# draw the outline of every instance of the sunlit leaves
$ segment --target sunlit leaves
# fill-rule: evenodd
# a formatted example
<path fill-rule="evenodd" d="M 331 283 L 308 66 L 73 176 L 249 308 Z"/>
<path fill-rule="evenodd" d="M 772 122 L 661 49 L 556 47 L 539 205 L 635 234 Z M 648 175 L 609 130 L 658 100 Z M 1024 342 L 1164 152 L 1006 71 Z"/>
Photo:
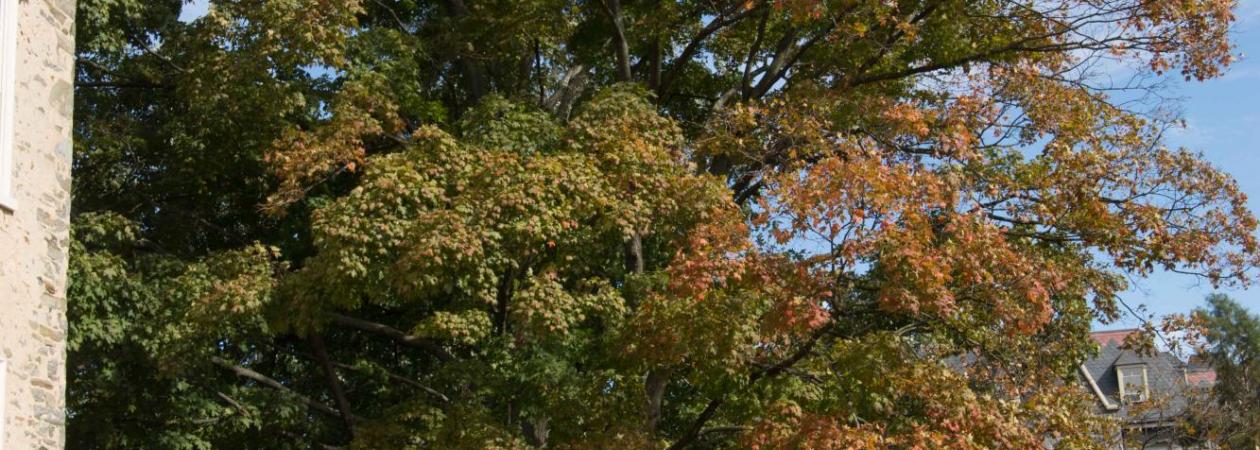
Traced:
<path fill-rule="evenodd" d="M 1076 367 L 1093 347 L 1086 334 L 1094 320 L 1115 320 L 1126 278 L 1165 269 L 1197 273 L 1216 283 L 1246 283 L 1257 260 L 1256 223 L 1233 179 L 1192 152 L 1163 148 L 1159 138 L 1173 122 L 1112 99 L 1111 92 L 1156 85 L 1114 86 L 1092 75 L 1109 58 L 1196 78 L 1215 77 L 1229 61 L 1230 2 L 757 0 L 649 3 L 600 1 L 212 1 L 210 13 L 190 23 L 177 22 L 178 3 L 82 2 L 76 129 L 76 228 L 71 271 L 72 391 L 71 435 L 108 448 L 304 447 L 325 443 L 353 448 L 1029 448 L 1048 442 L 1089 449 L 1101 433 L 1074 385 Z M 277 381 L 245 381 L 210 357 Z M 629 52 L 628 81 L 613 51 Z M 356 419 L 342 418 L 338 386 Z"/>

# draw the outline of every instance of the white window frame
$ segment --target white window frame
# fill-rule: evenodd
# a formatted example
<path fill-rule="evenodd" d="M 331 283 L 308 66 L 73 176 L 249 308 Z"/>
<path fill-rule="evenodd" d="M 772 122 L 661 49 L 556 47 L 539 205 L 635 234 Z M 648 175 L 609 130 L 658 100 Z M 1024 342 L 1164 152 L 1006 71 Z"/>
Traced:
<path fill-rule="evenodd" d="M 16 206 L 13 190 L 14 180 L 14 155 L 15 141 L 14 132 L 16 85 L 15 77 L 18 29 L 19 0 L 0 0 L 0 211 L 13 211 Z"/>
<path fill-rule="evenodd" d="M 1140 365 L 1130 365 L 1117 367 L 1117 376 L 1119 383 L 1119 388 L 1121 401 L 1125 403 L 1135 403 L 1144 401 L 1149 399 L 1149 382 L 1146 364 Z M 1129 399 L 1125 390 L 1126 385 L 1125 378 L 1125 373 L 1131 371 L 1136 371 L 1141 369 L 1142 387 L 1143 392 L 1137 393 L 1137 399 L 1133 400 Z"/>

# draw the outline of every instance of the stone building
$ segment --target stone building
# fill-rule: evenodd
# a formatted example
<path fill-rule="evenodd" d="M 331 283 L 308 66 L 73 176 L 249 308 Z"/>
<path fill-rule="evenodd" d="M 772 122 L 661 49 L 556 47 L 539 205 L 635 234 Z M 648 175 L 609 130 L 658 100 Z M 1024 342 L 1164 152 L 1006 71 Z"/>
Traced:
<path fill-rule="evenodd" d="M 0 450 L 62 449 L 64 441 L 65 405 L 66 282 L 70 188 L 75 0 L 0 0 L 0 362 Z"/>

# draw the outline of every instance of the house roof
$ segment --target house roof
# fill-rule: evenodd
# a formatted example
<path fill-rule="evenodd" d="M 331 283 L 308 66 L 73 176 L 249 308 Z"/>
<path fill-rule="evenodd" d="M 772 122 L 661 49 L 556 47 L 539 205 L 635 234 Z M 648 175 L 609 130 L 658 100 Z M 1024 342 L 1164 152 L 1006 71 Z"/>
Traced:
<path fill-rule="evenodd" d="M 1079 365 L 1078 375 L 1086 390 L 1095 395 L 1099 413 L 1118 416 L 1129 422 L 1150 425 L 1164 422 L 1182 411 L 1188 403 L 1188 390 L 1209 386 L 1215 381 L 1215 374 L 1203 360 L 1192 359 L 1188 364 L 1169 352 L 1159 351 L 1152 355 L 1145 355 L 1122 347 L 1128 334 L 1140 331 L 1135 329 L 1092 332 L 1091 337 L 1100 344 L 1099 354 Z M 1151 409 L 1156 403 L 1144 403 L 1140 406 L 1126 405 L 1120 395 L 1119 368 L 1127 366 L 1145 366 L 1150 398 L 1159 402 L 1159 409 Z M 975 354 L 967 353 L 946 358 L 943 363 L 956 370 L 963 371 L 966 366 L 980 362 Z"/>
<path fill-rule="evenodd" d="M 1140 331 L 1137 329 L 1121 329 L 1117 330 L 1113 330 L 1093 332 L 1091 333 L 1091 337 L 1101 346 L 1105 346 L 1109 344 L 1118 346 L 1123 344 L 1125 338 L 1130 334 Z"/>
<path fill-rule="evenodd" d="M 1112 362 L 1112 365 L 1117 366 L 1137 365 L 1144 364 L 1151 364 L 1153 358 L 1140 355 L 1138 353 L 1130 351 L 1120 352 L 1120 356 Z"/>
<path fill-rule="evenodd" d="M 1145 355 L 1122 347 L 1125 337 L 1137 330 L 1128 329 L 1097 332 L 1091 335 L 1100 345 L 1099 355 L 1084 362 L 1081 367 L 1082 380 L 1098 398 L 1101 412 L 1107 414 L 1116 414 L 1133 421 L 1147 422 L 1160 420 L 1180 412 L 1186 405 L 1186 387 L 1201 386 L 1201 381 L 1215 376 L 1201 370 L 1189 371 L 1186 364 L 1169 352 L 1159 351 L 1152 355 Z M 1141 413 L 1131 410 L 1130 406 L 1121 401 L 1118 368 L 1125 366 L 1146 366 L 1148 387 L 1151 398 L 1167 403 L 1158 411 L 1150 411 L 1145 407 Z M 1196 381 L 1190 381 L 1192 373 Z"/>

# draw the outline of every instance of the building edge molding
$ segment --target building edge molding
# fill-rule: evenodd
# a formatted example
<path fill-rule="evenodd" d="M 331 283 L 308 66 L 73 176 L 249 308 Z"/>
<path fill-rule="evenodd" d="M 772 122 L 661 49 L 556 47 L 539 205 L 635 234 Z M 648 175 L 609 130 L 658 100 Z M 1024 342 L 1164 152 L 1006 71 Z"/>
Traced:
<path fill-rule="evenodd" d="M 1108 411 L 1114 411 L 1119 409 L 1119 405 L 1115 404 L 1108 399 L 1102 392 L 1091 373 L 1085 365 L 1081 364 L 1079 368 L 1082 375 L 1086 380 L 1092 391 Z"/>

